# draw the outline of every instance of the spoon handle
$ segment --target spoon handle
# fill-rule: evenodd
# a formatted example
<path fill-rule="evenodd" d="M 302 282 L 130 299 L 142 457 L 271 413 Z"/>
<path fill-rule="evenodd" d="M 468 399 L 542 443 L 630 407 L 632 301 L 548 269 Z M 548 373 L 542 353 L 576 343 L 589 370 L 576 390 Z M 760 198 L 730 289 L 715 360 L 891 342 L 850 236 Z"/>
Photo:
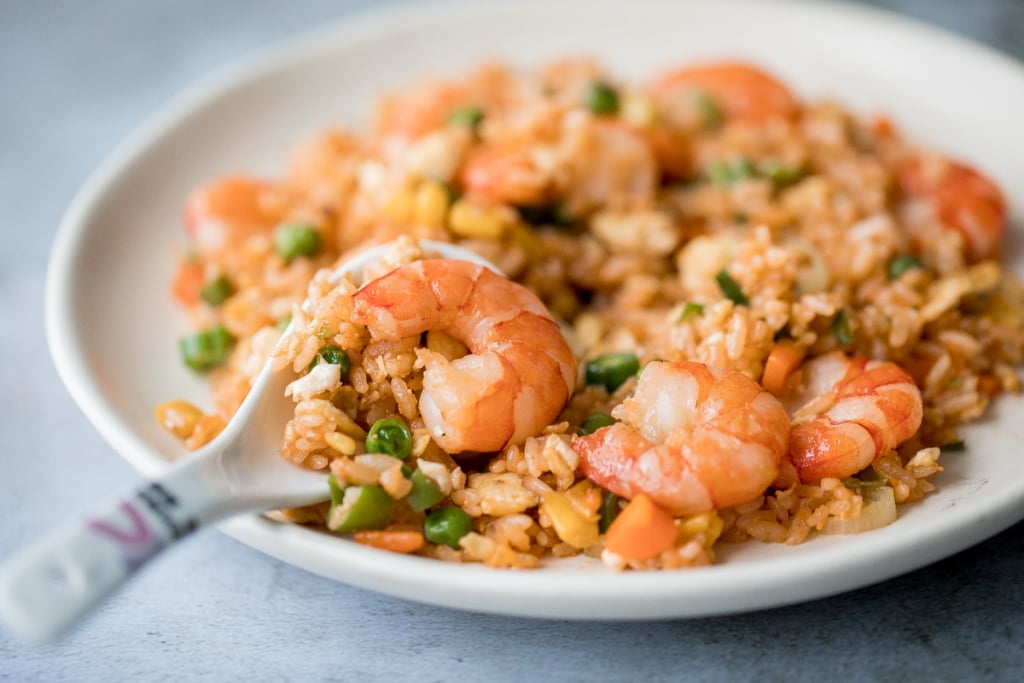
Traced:
<path fill-rule="evenodd" d="M 147 562 L 171 544 L 187 536 L 202 524 L 222 516 L 218 496 L 207 488 L 198 463 L 188 462 L 173 469 L 160 479 L 142 487 L 130 494 L 98 507 L 80 519 L 53 532 L 0 568 L 0 620 L 16 635 L 29 642 L 42 642 L 53 638 L 70 626 Z"/>

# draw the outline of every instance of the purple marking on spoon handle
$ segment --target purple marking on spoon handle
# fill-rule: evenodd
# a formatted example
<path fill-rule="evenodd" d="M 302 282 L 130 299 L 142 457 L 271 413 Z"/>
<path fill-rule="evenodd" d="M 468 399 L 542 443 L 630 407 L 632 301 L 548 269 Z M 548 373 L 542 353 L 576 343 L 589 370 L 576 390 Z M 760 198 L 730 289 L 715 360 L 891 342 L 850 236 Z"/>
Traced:
<path fill-rule="evenodd" d="M 174 478 L 148 484 L 128 496 L 99 507 L 83 519 L 55 531 L 20 556 L 3 566 L 0 572 L 0 619 L 25 640 L 42 641 L 65 629 L 163 549 L 197 528 L 201 517 L 207 521 L 214 509 L 193 493 L 187 500 L 173 492 L 195 487 L 197 468 L 181 467 Z"/>
<path fill-rule="evenodd" d="M 85 520 L 86 526 L 93 533 L 115 546 L 120 554 L 126 573 L 133 572 L 173 541 L 183 537 L 196 528 L 198 524 L 194 518 L 181 514 L 179 499 L 172 494 L 160 483 L 153 483 L 137 492 L 131 500 L 124 500 L 100 514 Z"/>

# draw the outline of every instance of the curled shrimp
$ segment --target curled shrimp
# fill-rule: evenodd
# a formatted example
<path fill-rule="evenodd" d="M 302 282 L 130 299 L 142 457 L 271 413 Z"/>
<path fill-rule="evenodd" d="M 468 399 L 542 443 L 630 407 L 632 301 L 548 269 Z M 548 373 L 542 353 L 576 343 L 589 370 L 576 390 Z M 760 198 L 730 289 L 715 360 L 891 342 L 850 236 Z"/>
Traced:
<path fill-rule="evenodd" d="M 551 192 L 552 177 L 542 167 L 528 149 L 510 146 L 506 148 L 489 145 L 480 145 L 472 149 L 464 161 L 460 176 L 461 182 L 467 193 L 494 203 L 518 205 L 539 205 L 545 202 Z"/>
<path fill-rule="evenodd" d="M 969 166 L 943 158 L 927 158 L 914 154 L 897 167 L 897 177 L 901 189 L 910 198 L 924 201 L 932 218 L 962 234 L 968 259 L 975 262 L 994 256 L 998 251 L 1007 227 L 1007 206 L 1001 190 L 994 182 Z"/>
<path fill-rule="evenodd" d="M 577 439 L 573 445 L 580 455 L 580 471 L 593 482 L 629 499 L 642 492 L 675 515 L 694 514 L 741 503 L 760 495 L 774 480 L 786 451 L 789 434 L 789 418 L 780 402 L 755 382 L 739 372 L 712 368 L 699 363 L 654 361 L 645 366 L 633 394 L 611 412 L 619 422 Z"/>
<path fill-rule="evenodd" d="M 661 77 L 652 88 L 662 110 L 671 115 L 674 108 L 692 106 L 693 96 L 699 93 L 708 96 L 726 120 L 745 120 L 759 122 L 774 118 L 793 119 L 799 114 L 799 105 L 787 87 L 778 80 L 764 71 L 744 63 L 734 62 L 724 62 L 693 66 L 673 71 Z"/>
<path fill-rule="evenodd" d="M 826 477 L 841 478 L 851 476 L 869 466 L 876 458 L 910 438 L 922 424 L 922 394 L 908 373 L 894 363 L 847 356 L 839 350 L 813 359 L 803 365 L 797 388 L 784 401 L 791 410 L 793 423 L 789 443 L 789 460 L 795 468 L 801 482 L 816 483 Z"/>
<path fill-rule="evenodd" d="M 428 82 L 409 89 L 398 95 L 383 99 L 379 104 L 375 124 L 375 132 L 378 137 L 409 143 L 442 126 L 453 111 L 468 102 L 471 97 L 470 88 L 465 84 L 441 82 Z"/>
<path fill-rule="evenodd" d="M 466 192 L 492 202 L 519 205 L 538 205 L 549 201 L 556 193 L 562 195 L 566 211 L 572 215 L 584 213 L 610 201 L 629 201 L 651 197 L 657 186 L 659 171 L 655 156 L 643 135 L 615 121 L 596 120 L 586 117 L 567 118 L 561 141 L 556 146 L 525 148 L 520 145 L 485 145 L 478 147 L 468 155 L 460 173 L 460 180 Z M 565 177 L 555 177 L 559 159 L 564 161 Z"/>
<path fill-rule="evenodd" d="M 287 201 L 283 189 L 273 183 L 244 176 L 227 176 L 202 187 L 190 195 L 186 203 L 184 214 L 185 227 L 198 254 L 206 259 L 213 259 L 237 246 L 239 241 L 256 234 L 269 233 L 284 217 Z"/>
<path fill-rule="evenodd" d="M 467 345 L 469 354 L 449 362 L 436 354 L 424 354 L 425 366 L 419 410 L 433 441 L 450 453 L 494 451 L 537 434 L 560 414 L 575 385 L 576 360 L 559 327 L 538 298 L 526 288 L 476 264 L 458 260 L 430 259 L 407 264 L 365 285 L 354 296 L 354 321 L 366 325 L 373 339 L 395 340 L 429 331 L 442 331 Z"/>

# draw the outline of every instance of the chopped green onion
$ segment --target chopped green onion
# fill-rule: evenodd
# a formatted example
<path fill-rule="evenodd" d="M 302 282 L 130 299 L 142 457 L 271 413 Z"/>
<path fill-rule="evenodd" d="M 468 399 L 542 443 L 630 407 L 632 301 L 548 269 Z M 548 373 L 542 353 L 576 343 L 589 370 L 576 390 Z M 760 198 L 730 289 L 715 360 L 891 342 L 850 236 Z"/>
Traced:
<path fill-rule="evenodd" d="M 898 279 L 903 274 L 909 270 L 923 267 L 922 262 L 916 257 L 912 255 L 903 255 L 895 258 L 890 261 L 887 266 L 888 277 L 892 280 Z"/>
<path fill-rule="evenodd" d="M 448 506 L 431 512 L 424 521 L 423 529 L 426 539 L 433 543 L 446 545 L 451 548 L 459 549 L 459 540 L 472 530 L 472 520 L 468 514 L 458 507 Z"/>
<path fill-rule="evenodd" d="M 235 339 L 223 326 L 218 326 L 185 338 L 180 341 L 179 347 L 186 365 L 192 369 L 200 372 L 204 372 L 220 365 L 226 360 Z"/>
<path fill-rule="evenodd" d="M 961 452 L 966 450 L 966 445 L 963 440 L 959 440 L 944 444 L 939 448 L 943 452 Z"/>
<path fill-rule="evenodd" d="M 612 115 L 618 112 L 619 108 L 619 97 L 617 91 L 608 84 L 601 82 L 593 82 L 589 87 L 585 95 L 585 106 L 593 113 L 599 115 Z"/>
<path fill-rule="evenodd" d="M 619 352 L 601 355 L 587 362 L 585 368 L 585 376 L 587 385 L 603 385 L 610 393 L 616 389 L 639 369 L 639 360 L 635 353 L 629 352 Z"/>
<path fill-rule="evenodd" d="M 216 307 L 222 303 L 236 291 L 231 281 L 225 275 L 220 275 L 205 285 L 200 291 L 200 296 L 208 305 Z"/>
<path fill-rule="evenodd" d="M 615 420 L 610 416 L 604 413 L 594 413 L 585 418 L 581 424 L 579 429 L 580 435 L 589 435 L 604 427 L 615 424 Z"/>
<path fill-rule="evenodd" d="M 862 479 L 855 477 L 842 478 L 842 482 L 847 488 L 858 489 L 867 488 L 865 489 L 875 488 L 888 485 L 887 479 Z"/>
<path fill-rule="evenodd" d="M 319 234 L 315 228 L 307 224 L 295 223 L 287 223 L 279 226 L 274 232 L 274 244 L 277 254 L 286 262 L 290 262 L 298 257 L 312 256 L 318 251 L 320 244 Z"/>
<path fill-rule="evenodd" d="M 841 516 L 832 517 L 826 523 L 822 531 L 827 534 L 848 534 L 861 533 L 885 526 L 896 520 L 897 514 L 894 492 L 892 486 L 881 486 L 861 489 L 860 494 L 864 500 L 860 516 L 845 519 Z"/>
<path fill-rule="evenodd" d="M 692 98 L 700 113 L 702 122 L 706 128 L 716 128 L 721 125 L 723 118 L 722 112 L 716 101 L 705 91 L 698 90 L 693 92 Z"/>
<path fill-rule="evenodd" d="M 845 309 L 841 309 L 835 316 L 830 325 L 830 331 L 837 341 L 843 346 L 849 345 L 853 340 L 853 335 L 847 314 Z"/>
<path fill-rule="evenodd" d="M 732 277 L 724 266 L 716 275 L 716 280 L 724 296 L 738 305 L 749 306 L 749 300 L 742 290 L 738 283 Z"/>
<path fill-rule="evenodd" d="M 408 504 L 414 511 L 422 512 L 439 502 L 445 496 L 434 480 L 417 469 L 408 477 L 412 485 L 412 489 L 405 499 Z"/>
<path fill-rule="evenodd" d="M 708 166 L 705 172 L 708 178 L 714 183 L 723 187 L 728 187 L 741 180 L 756 177 L 757 173 L 755 168 L 747 158 L 741 158 L 731 163 L 725 162 L 720 162 L 714 163 Z"/>
<path fill-rule="evenodd" d="M 761 165 L 760 174 L 769 180 L 777 187 L 784 187 L 795 184 L 805 177 L 806 173 L 804 168 L 797 166 L 788 166 L 776 161 L 769 161 Z"/>
<path fill-rule="evenodd" d="M 332 505 L 340 505 L 343 500 L 344 489 L 339 484 L 334 474 L 333 473 L 328 476 L 328 485 L 330 493 L 330 498 Z"/>
<path fill-rule="evenodd" d="M 346 381 L 350 373 L 351 365 L 349 358 L 346 351 L 335 345 L 327 345 L 321 349 L 311 362 L 308 369 L 310 370 L 322 361 L 329 364 L 339 365 L 340 369 L 340 378 L 342 382 Z"/>
<path fill-rule="evenodd" d="M 702 304 L 690 302 L 686 304 L 677 321 L 680 323 L 690 321 L 702 315 L 705 309 L 704 305 Z"/>
<path fill-rule="evenodd" d="M 279 320 L 276 324 L 277 329 L 281 332 L 284 332 L 290 324 L 292 319 L 292 315 L 287 315 Z"/>
<path fill-rule="evenodd" d="M 402 460 L 406 459 L 411 452 L 412 434 L 409 428 L 402 420 L 395 418 L 385 418 L 375 422 L 371 428 L 365 440 L 365 446 L 368 453 L 383 453 Z"/>
<path fill-rule="evenodd" d="M 456 109 L 449 115 L 448 122 L 454 125 L 460 125 L 468 127 L 474 131 L 484 118 L 484 112 L 480 107 L 472 105 L 468 105 Z"/>
<path fill-rule="evenodd" d="M 364 485 L 349 487 L 344 490 L 341 503 L 332 504 L 328 519 L 332 524 L 331 530 L 340 533 L 347 533 L 364 529 L 380 529 L 386 526 L 389 520 L 394 501 L 384 489 L 376 485 Z M 339 506 L 349 506 L 342 520 L 335 519 L 334 510 Z"/>
<path fill-rule="evenodd" d="M 614 493 L 605 491 L 599 511 L 600 515 L 598 524 L 599 532 L 602 533 L 606 532 L 608 528 L 618 515 L 620 511 L 619 505 L 620 497 Z"/>

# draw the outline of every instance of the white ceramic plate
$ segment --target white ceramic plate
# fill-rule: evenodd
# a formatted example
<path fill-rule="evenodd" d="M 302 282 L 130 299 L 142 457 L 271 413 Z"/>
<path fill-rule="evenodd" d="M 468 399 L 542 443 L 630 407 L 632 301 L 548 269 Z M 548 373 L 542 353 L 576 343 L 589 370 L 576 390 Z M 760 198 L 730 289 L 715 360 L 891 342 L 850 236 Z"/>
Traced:
<path fill-rule="evenodd" d="M 48 337 L 59 372 L 78 404 L 115 449 L 145 475 L 158 474 L 181 447 L 153 421 L 152 407 L 174 396 L 209 404 L 207 387 L 182 367 L 175 346 L 186 325 L 167 295 L 175 258 L 184 241 L 179 220 L 183 199 L 192 187 L 228 171 L 279 174 L 294 143 L 331 124 L 357 125 L 364 119 L 376 95 L 424 76 L 462 73 L 483 58 L 498 58 L 528 67 L 555 57 L 584 53 L 597 56 L 623 77 L 643 79 L 667 67 L 703 58 L 743 58 L 767 65 L 806 98 L 836 98 L 864 113 L 887 112 L 911 135 L 974 163 L 999 180 L 1013 201 L 1024 202 L 1024 156 L 1010 144 L 1024 118 L 1024 71 L 1017 62 L 959 39 L 880 12 L 824 3 L 728 2 L 631 3 L 422 4 L 363 15 L 263 54 L 217 76 L 181 96 L 121 146 L 93 176 L 69 208 L 54 246 L 49 274 L 47 308 Z M 629 619 L 720 614 L 797 602 L 855 588 L 925 565 L 982 540 L 1024 517 L 1024 479 L 1014 457 L 1024 442 L 1024 401 L 1004 396 L 981 424 L 967 431 L 968 453 L 945 458 L 938 493 L 907 509 L 895 524 L 860 537 L 821 537 L 795 548 L 750 542 L 731 550 L 723 563 L 712 568 L 662 573 L 614 573 L 591 561 L 574 560 L 533 572 L 498 571 L 378 552 L 338 538 L 254 516 L 232 520 L 221 527 L 230 535 L 268 554 L 327 577 L 396 596 L 470 610 L 543 617 Z M 1019 272 L 1022 262 L 1019 238 L 1009 254 Z"/>

